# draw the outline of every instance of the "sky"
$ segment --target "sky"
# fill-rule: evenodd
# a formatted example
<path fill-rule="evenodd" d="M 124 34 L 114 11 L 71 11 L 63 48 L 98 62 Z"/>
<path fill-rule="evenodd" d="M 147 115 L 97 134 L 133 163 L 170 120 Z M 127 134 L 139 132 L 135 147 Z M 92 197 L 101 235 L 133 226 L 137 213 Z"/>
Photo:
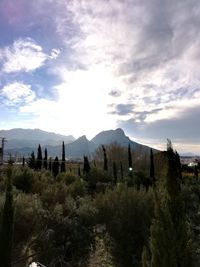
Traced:
<path fill-rule="evenodd" d="M 103 130 L 122 128 L 132 140 L 161 149 L 165 148 L 167 138 L 171 139 L 174 146 L 180 153 L 189 152 L 200 154 L 200 63 L 200 0 L 194 0 L 53 0 L 0 0 L 0 129 L 23 128 L 35 128 L 78 137 L 84 134 L 90 139 Z"/>

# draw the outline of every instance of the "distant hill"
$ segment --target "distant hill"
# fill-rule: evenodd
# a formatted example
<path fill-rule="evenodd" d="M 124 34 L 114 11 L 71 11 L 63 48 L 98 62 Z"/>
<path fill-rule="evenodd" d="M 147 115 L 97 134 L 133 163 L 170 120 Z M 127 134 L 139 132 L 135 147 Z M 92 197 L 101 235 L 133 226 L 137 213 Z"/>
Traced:
<path fill-rule="evenodd" d="M 63 141 L 66 143 L 70 143 L 74 141 L 75 139 L 72 135 L 66 136 L 49 132 L 43 131 L 39 129 L 28 129 L 14 128 L 16 129 L 6 130 L 0 130 L 0 137 L 6 137 L 8 141 L 6 145 L 6 149 L 22 149 L 26 147 L 34 148 L 35 146 L 37 147 L 39 143 L 45 146 L 50 145 L 54 146 L 58 145 Z"/>
<path fill-rule="evenodd" d="M 82 158 L 84 154 L 88 155 L 93 153 L 101 145 L 107 145 L 112 143 L 116 143 L 124 147 L 128 147 L 129 143 L 132 149 L 134 149 L 141 153 L 149 153 L 150 147 L 143 145 L 133 141 L 127 136 L 121 128 L 117 128 L 119 129 L 113 130 L 103 131 L 96 135 L 92 140 L 88 140 L 85 135 L 75 140 L 74 136 L 65 136 L 53 133 L 42 131 L 38 129 L 30 130 L 32 129 L 14 129 L 6 131 L 0 131 L 0 136 L 7 137 L 8 141 L 5 148 L 7 153 L 17 154 L 21 155 L 29 156 L 32 151 L 38 152 L 37 151 L 38 144 L 41 144 L 42 148 L 46 147 L 48 151 L 48 155 L 53 157 L 56 156 L 61 157 L 62 145 L 62 141 L 65 141 L 66 157 L 69 158 L 75 159 Z"/>

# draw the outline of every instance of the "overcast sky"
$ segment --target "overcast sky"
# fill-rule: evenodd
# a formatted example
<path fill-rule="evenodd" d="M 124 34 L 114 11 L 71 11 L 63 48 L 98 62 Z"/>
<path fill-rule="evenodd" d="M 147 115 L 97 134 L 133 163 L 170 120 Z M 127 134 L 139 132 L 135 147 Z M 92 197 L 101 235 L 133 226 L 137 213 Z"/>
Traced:
<path fill-rule="evenodd" d="M 86 134 L 89 139 L 102 130 L 113 129 L 121 127 L 133 140 L 159 148 L 165 147 L 166 138 L 170 138 L 178 151 L 200 152 L 200 52 L 200 0 L 194 0 L 56 0 L 0 0 L 0 129 L 20 128 L 38 128 L 63 134 L 71 134 L 76 137 Z"/>

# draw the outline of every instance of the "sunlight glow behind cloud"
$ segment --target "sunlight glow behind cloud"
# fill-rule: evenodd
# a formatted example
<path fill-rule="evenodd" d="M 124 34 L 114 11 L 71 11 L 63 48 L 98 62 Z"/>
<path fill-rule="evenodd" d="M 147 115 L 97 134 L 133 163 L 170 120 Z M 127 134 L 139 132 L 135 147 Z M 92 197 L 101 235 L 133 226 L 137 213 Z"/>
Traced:
<path fill-rule="evenodd" d="M 1 88 L 24 79 L 24 84 L 30 84 L 33 94 L 37 95 L 36 87 L 41 86 L 46 94 L 20 104 L 19 111 L 24 115 L 28 115 L 33 126 L 62 133 L 78 135 L 86 134 L 91 137 L 99 131 L 120 126 L 124 127 L 125 132 L 138 140 L 150 142 L 158 146 L 168 137 L 174 138 L 173 142 L 189 144 L 194 151 L 190 137 L 200 141 L 199 130 L 194 114 L 199 112 L 200 82 L 199 63 L 200 55 L 199 51 L 200 39 L 199 29 L 200 25 L 200 4 L 198 0 L 167 1 L 161 2 L 159 0 L 139 1 L 104 0 L 100 1 L 92 0 L 75 0 L 71 1 L 59 0 L 37 0 L 33 3 L 21 0 L 18 8 L 12 15 L 15 19 L 15 23 L 10 19 L 9 7 L 8 3 L 0 4 L 0 10 L 7 10 L 6 17 L 9 22 L 8 28 L 13 26 L 18 35 L 13 37 L 13 42 L 0 47 L 1 80 L 0 84 Z M 159 126 L 163 128 L 172 127 L 168 130 L 159 131 Z M 184 130 L 189 124 L 193 125 L 188 131 Z M 8 0 L 9 4 L 14 6 L 14 0 Z M 181 124 L 176 128 L 175 118 Z M 49 76 L 54 80 L 54 84 L 48 81 Z M 50 100 L 49 95 L 53 96 Z"/>

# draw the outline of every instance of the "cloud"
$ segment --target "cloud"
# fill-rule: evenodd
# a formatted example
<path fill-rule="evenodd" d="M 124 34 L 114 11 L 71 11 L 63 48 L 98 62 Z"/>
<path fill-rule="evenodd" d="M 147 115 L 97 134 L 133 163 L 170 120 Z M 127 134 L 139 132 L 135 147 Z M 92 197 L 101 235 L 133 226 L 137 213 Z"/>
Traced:
<path fill-rule="evenodd" d="M 23 82 L 15 82 L 4 86 L 0 91 L 0 100 L 3 105 L 14 106 L 18 106 L 23 104 L 27 104 L 33 101 L 36 97 L 35 92 L 31 89 L 31 85 L 24 84 Z"/>
<path fill-rule="evenodd" d="M 6 73 L 21 72 L 28 72 L 33 71 L 43 66 L 47 60 L 52 59 L 56 59 L 58 56 L 60 52 L 57 48 L 52 50 L 50 55 L 46 54 L 43 50 L 41 46 L 37 44 L 34 40 L 30 38 L 25 38 L 27 39 L 19 39 L 15 41 L 14 42 L 12 46 L 9 46 L 2 49 L 0 49 L 0 59 L 3 65 L 2 70 L 2 71 Z"/>
<path fill-rule="evenodd" d="M 115 97 L 119 97 L 121 94 L 122 93 L 118 90 L 111 90 L 109 93 L 109 95 Z"/>
<path fill-rule="evenodd" d="M 128 115 L 128 114 L 132 114 L 134 106 L 133 104 L 118 104 L 114 107 L 114 111 L 111 112 L 111 114 L 117 114 L 121 116 Z"/>
<path fill-rule="evenodd" d="M 144 140 L 145 138 L 154 142 L 160 142 L 169 138 L 174 142 L 184 145 L 188 143 L 192 144 L 198 144 L 200 141 L 200 126 L 197 121 L 200 115 L 200 105 L 195 107 L 189 108 L 177 114 L 177 116 L 169 119 L 163 119 L 154 121 L 150 123 L 143 121 L 137 121 L 134 119 L 124 120 L 118 121 L 118 126 L 124 128 L 128 134 L 138 139 Z"/>

